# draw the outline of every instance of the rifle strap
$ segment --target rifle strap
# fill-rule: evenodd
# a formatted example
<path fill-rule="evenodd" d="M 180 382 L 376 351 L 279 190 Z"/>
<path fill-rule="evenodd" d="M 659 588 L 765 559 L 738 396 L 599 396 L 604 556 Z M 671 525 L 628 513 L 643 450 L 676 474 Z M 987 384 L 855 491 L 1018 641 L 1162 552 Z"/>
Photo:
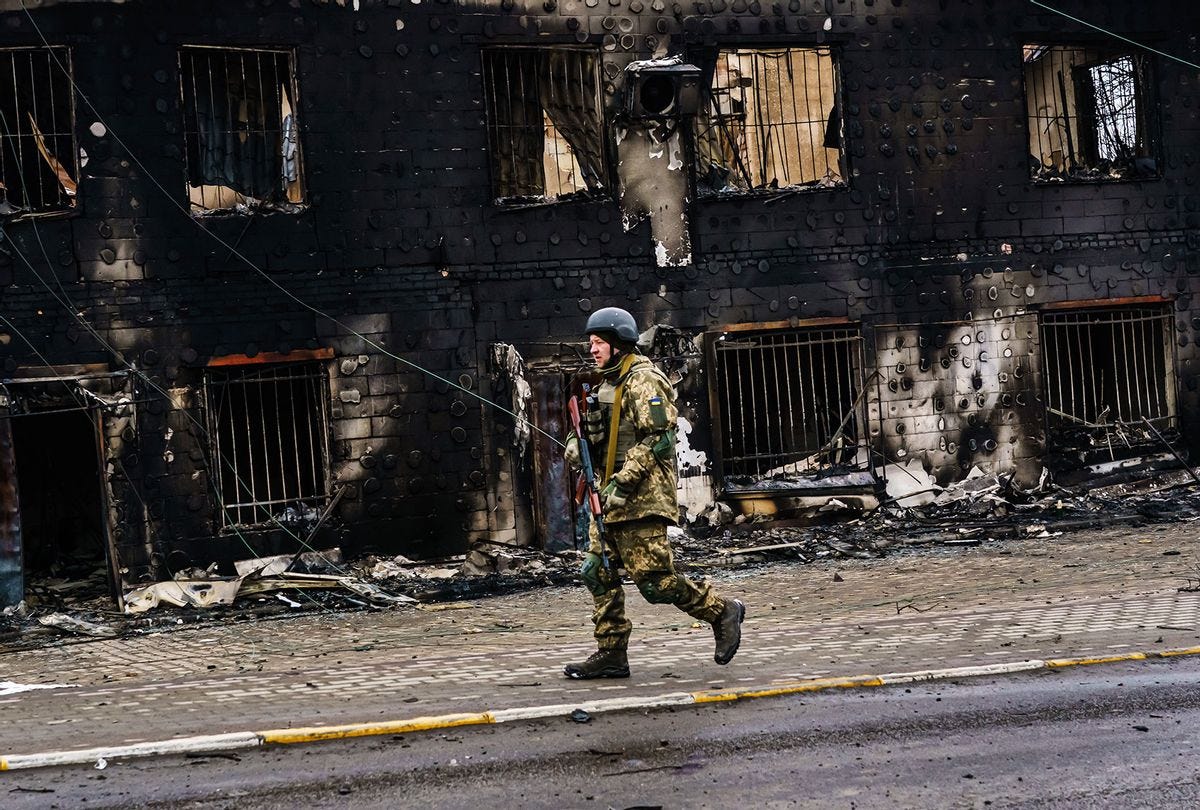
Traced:
<path fill-rule="evenodd" d="M 611 409 L 606 451 L 604 475 L 601 482 L 602 486 L 607 483 L 614 473 L 618 441 L 618 434 L 621 412 L 622 399 L 625 383 L 630 367 L 636 358 L 637 354 L 629 353 L 620 362 L 618 374 L 618 382 L 615 388 L 614 400 Z"/>

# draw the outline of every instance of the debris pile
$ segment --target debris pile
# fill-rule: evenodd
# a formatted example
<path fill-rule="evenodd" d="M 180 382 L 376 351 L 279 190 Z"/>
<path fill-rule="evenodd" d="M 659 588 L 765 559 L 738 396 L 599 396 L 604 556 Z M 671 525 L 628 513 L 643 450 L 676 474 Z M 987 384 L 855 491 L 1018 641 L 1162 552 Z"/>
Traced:
<path fill-rule="evenodd" d="M 1021 488 L 1011 475 L 988 475 L 975 467 L 964 480 L 939 487 L 919 464 L 889 465 L 885 493 L 878 508 L 835 523 L 838 509 L 786 520 L 764 515 L 748 515 L 718 501 L 693 517 L 689 524 L 669 530 L 681 569 L 701 573 L 715 568 L 746 567 L 783 559 L 805 562 L 825 558 L 874 558 L 899 548 L 968 546 L 1017 538 L 1052 538 L 1077 529 L 1200 520 L 1200 475 L 1188 466 L 1162 470 L 1157 457 L 1149 463 L 1112 463 L 1096 478 L 1104 485 L 1059 486 L 1045 470 L 1034 487 Z M 461 600 L 540 586 L 577 584 L 582 551 L 570 550 L 555 554 L 488 540 L 463 554 L 420 562 L 403 556 L 371 557 L 345 563 L 339 549 L 237 561 L 235 576 L 221 576 L 214 568 L 180 571 L 174 580 L 149 584 L 125 595 L 126 613 L 113 610 L 101 570 L 84 584 L 43 582 L 30 586 L 28 601 L 0 612 L 0 649 L 17 649 L 70 640 L 101 639 L 159 631 L 181 625 L 238 621 L 306 610 L 388 609 L 410 604 Z"/>

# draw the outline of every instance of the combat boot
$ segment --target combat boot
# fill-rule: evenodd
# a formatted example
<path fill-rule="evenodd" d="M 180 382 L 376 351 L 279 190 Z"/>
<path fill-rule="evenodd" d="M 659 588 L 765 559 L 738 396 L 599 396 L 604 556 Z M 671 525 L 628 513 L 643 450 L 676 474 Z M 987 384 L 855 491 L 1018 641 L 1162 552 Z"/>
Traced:
<path fill-rule="evenodd" d="M 745 605 L 738 599 L 725 599 L 721 616 L 712 623 L 715 642 L 714 661 L 721 666 L 730 662 L 738 650 L 741 639 L 741 627 L 745 614 Z"/>
<path fill-rule="evenodd" d="M 580 663 L 565 665 L 564 672 L 567 677 L 573 679 L 626 678 L 630 675 L 626 650 L 622 649 L 601 649 L 592 654 L 589 658 Z"/>

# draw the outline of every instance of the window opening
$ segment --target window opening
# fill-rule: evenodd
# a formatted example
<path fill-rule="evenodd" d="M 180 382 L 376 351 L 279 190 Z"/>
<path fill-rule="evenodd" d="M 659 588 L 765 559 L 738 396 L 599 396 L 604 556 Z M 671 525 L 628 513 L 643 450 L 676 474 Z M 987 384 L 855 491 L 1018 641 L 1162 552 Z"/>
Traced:
<path fill-rule="evenodd" d="M 715 342 L 715 403 L 720 415 L 722 475 L 727 484 L 740 478 L 765 478 L 819 470 L 855 463 L 860 447 L 865 447 L 861 337 L 856 329 L 844 328 L 765 332 L 756 334 L 726 333 Z"/>
<path fill-rule="evenodd" d="M 0 217 L 69 210 L 75 207 L 79 172 L 78 148 L 74 132 L 74 111 L 69 48 L 61 47 L 0 49 Z"/>
<path fill-rule="evenodd" d="M 483 78 L 487 101 L 489 150 L 491 155 L 494 195 L 498 201 L 511 204 L 534 203 L 593 197 L 604 193 L 607 178 L 598 74 L 599 59 L 595 51 L 563 48 L 502 48 L 483 51 Z"/>
<path fill-rule="evenodd" d="M 271 523 L 271 516 L 285 523 L 316 516 L 312 513 L 329 500 L 326 381 L 324 368 L 320 363 L 208 370 L 205 381 L 210 427 L 216 461 L 212 466 L 225 507 L 222 511 L 225 526 Z"/>
<path fill-rule="evenodd" d="M 1023 46 L 1031 166 L 1033 178 L 1112 179 L 1154 176 L 1158 173 L 1156 149 L 1149 119 L 1151 61 L 1147 55 L 1088 47 L 1040 45 Z"/>
<path fill-rule="evenodd" d="M 782 49 L 722 49 L 714 53 L 704 71 L 711 77 L 696 120 L 697 174 L 700 193 L 744 192 L 749 190 L 841 185 L 843 179 L 841 125 L 837 102 L 838 84 L 833 54 L 828 48 L 786 48 Z"/>
<path fill-rule="evenodd" d="M 281 51 L 184 47 L 179 53 L 188 191 L 191 208 L 194 213 L 260 207 L 295 210 L 304 200 L 296 86 L 291 52 Z"/>
<path fill-rule="evenodd" d="M 1114 444 L 1124 449 L 1136 441 L 1150 440 L 1143 418 L 1163 430 L 1176 427 L 1175 383 L 1171 334 L 1173 319 L 1167 307 L 1090 310 L 1043 314 L 1041 327 L 1046 390 L 1045 394 L 1051 443 L 1058 446 L 1106 447 L 1112 454 Z"/>

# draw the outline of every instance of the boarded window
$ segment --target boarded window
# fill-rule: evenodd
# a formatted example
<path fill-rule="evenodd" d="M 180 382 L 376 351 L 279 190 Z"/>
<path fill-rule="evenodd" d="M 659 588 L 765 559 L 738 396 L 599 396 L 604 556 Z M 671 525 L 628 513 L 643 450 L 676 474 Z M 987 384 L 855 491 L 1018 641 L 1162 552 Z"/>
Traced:
<path fill-rule="evenodd" d="M 860 395 L 863 389 L 860 335 L 857 330 L 847 327 L 746 333 L 727 332 L 713 341 L 712 401 L 719 416 L 722 478 L 745 476 L 757 478 L 816 470 L 853 461 L 865 437 Z"/>
<path fill-rule="evenodd" d="M 246 368 L 210 369 L 205 378 L 210 437 L 217 460 L 211 465 L 223 502 L 223 525 L 244 526 L 294 520 L 324 504 L 328 498 L 327 385 L 325 371 L 319 362 Z"/>
<path fill-rule="evenodd" d="M 785 48 L 781 49 L 723 49 L 698 59 L 710 77 L 696 121 L 697 173 L 700 192 L 711 193 L 841 184 L 843 177 L 840 116 L 837 103 L 838 84 L 833 53 L 826 48 Z"/>
<path fill-rule="evenodd" d="M 1024 77 L 1027 105 L 1031 170 L 1035 178 L 1112 179 L 1155 176 L 1158 172 L 1157 152 L 1150 114 L 1152 60 L 1144 54 L 1103 48 L 1054 45 L 1025 45 L 1024 50 Z"/>
<path fill-rule="evenodd" d="M 607 177 L 598 73 L 599 59 L 595 51 L 563 48 L 506 48 L 483 50 L 483 78 L 487 103 L 489 153 L 491 157 L 493 192 L 496 199 L 508 203 L 534 203 L 598 195 L 604 191 Z"/>
<path fill-rule="evenodd" d="M 68 210 L 76 205 L 79 170 L 78 150 L 74 132 L 74 113 L 69 49 L 63 47 L 0 49 L 0 216 Z"/>
<path fill-rule="evenodd" d="M 180 50 L 180 69 L 189 198 L 193 212 L 267 206 L 289 210 L 304 201 L 297 97 L 291 52 L 283 51 L 186 47 Z"/>
<path fill-rule="evenodd" d="M 1166 306 L 1089 310 L 1043 314 L 1041 327 L 1046 389 L 1045 398 L 1051 428 L 1057 432 L 1084 432 L 1124 425 L 1139 427 L 1144 418 L 1161 427 L 1174 426 L 1176 413 L 1175 388 L 1171 335 L 1173 320 Z"/>

